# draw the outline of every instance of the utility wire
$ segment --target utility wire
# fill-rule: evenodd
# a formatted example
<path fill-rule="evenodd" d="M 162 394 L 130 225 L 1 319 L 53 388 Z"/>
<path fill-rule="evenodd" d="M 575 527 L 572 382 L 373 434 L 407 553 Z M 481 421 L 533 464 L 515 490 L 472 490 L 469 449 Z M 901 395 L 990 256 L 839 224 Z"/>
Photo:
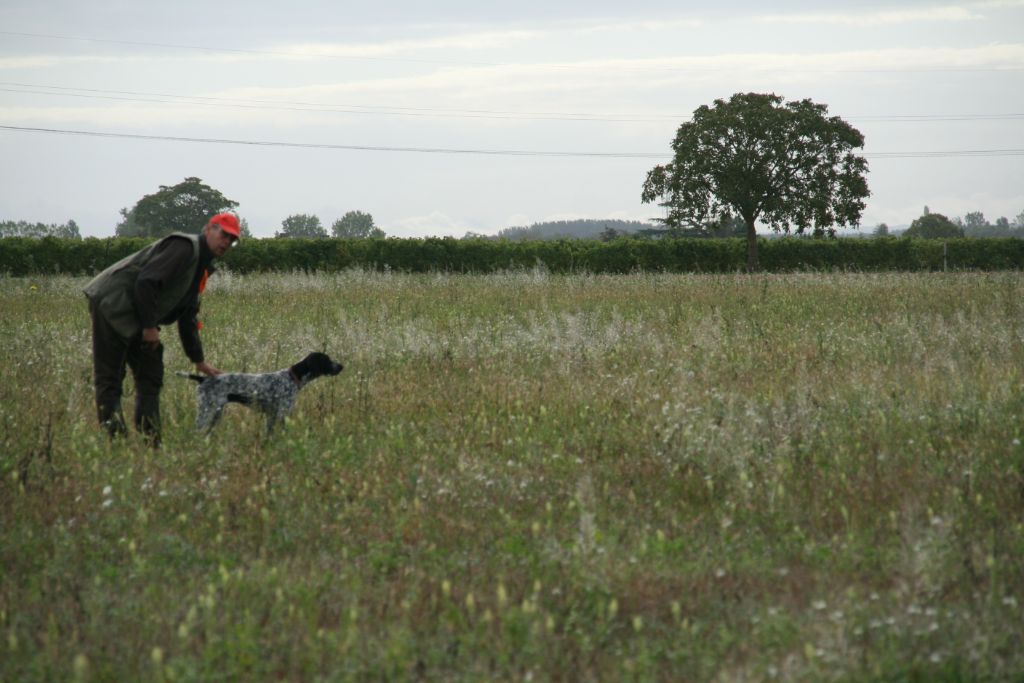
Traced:
<path fill-rule="evenodd" d="M 321 103 L 281 100 L 239 99 L 181 94 L 83 88 L 0 81 L 0 92 L 4 92 L 146 103 L 177 104 L 249 109 L 422 117 L 490 118 L 494 119 L 623 122 L 637 122 L 688 121 L 692 117 L 670 114 L 596 114 L 565 112 L 519 112 L 492 110 L 464 110 L 418 107 L 389 107 L 381 105 L 362 105 Z M 889 122 L 922 122 L 1024 120 L 1024 113 L 1006 113 L 1002 114 L 925 114 L 903 115 L 868 115 L 847 117 L 852 121 Z"/>
<path fill-rule="evenodd" d="M 283 147 L 315 149 L 431 153 L 515 156 L 611 158 L 665 158 L 666 154 L 660 153 L 539 151 L 525 150 L 475 149 L 416 147 L 401 147 L 366 145 L 346 145 L 322 143 L 306 143 L 187 137 L 150 135 L 11 126 L 0 124 L 0 130 L 7 130 L 23 132 L 46 133 L 110 138 L 241 145 L 272 147 Z"/>
<path fill-rule="evenodd" d="M 635 152 L 587 152 L 423 147 L 406 147 L 367 145 L 348 145 L 321 143 L 306 143 L 151 135 L 0 125 L 0 130 L 23 132 L 140 140 L 242 145 L 264 147 L 275 147 L 313 149 L 471 155 L 543 157 L 610 158 L 637 159 L 668 159 L 670 155 L 663 153 Z M 902 158 L 942 158 L 1024 156 L 1024 149 L 985 149 L 981 150 L 958 150 L 909 152 L 867 152 L 862 155 L 867 158 L 893 159 Z"/>
<path fill-rule="evenodd" d="M 328 104 L 280 100 L 249 100 L 175 94 L 76 88 L 4 82 L 0 81 L 0 85 L 16 87 L 0 87 L 0 92 L 31 94 L 134 102 L 272 110 L 417 117 L 439 117 L 536 120 L 591 121 L 614 122 L 642 122 L 679 121 L 678 117 L 671 115 L 617 115 L 549 112 L 516 112 L 481 110 L 458 110 L 402 107 L 389 107 L 374 105 Z M 36 90 L 28 88 L 42 88 L 59 91 Z"/>

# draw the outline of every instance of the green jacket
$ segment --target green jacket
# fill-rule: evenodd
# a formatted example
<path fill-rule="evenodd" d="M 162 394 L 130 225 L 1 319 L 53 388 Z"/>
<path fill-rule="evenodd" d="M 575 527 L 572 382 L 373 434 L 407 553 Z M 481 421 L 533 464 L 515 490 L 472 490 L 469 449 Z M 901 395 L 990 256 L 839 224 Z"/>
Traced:
<path fill-rule="evenodd" d="M 192 256 L 187 268 L 178 275 L 160 291 L 157 303 L 157 319 L 162 319 L 172 312 L 187 294 L 194 279 L 200 253 L 199 236 L 181 233 L 174 233 L 111 265 L 100 273 L 85 287 L 84 292 L 99 314 L 105 318 L 119 335 L 129 338 L 141 332 L 142 326 L 134 305 L 135 283 L 140 273 L 159 247 L 170 239 L 188 239 L 192 245 Z"/>

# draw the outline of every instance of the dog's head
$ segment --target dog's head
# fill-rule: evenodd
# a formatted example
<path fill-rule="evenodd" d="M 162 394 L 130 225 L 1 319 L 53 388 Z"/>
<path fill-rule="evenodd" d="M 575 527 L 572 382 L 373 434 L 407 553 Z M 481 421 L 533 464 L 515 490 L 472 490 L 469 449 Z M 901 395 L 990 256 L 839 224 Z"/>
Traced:
<path fill-rule="evenodd" d="M 322 376 L 334 376 L 339 374 L 343 369 L 343 365 L 331 359 L 327 354 L 320 352 L 313 352 L 308 355 L 301 361 L 292 366 L 291 370 L 300 381 L 307 382 Z"/>

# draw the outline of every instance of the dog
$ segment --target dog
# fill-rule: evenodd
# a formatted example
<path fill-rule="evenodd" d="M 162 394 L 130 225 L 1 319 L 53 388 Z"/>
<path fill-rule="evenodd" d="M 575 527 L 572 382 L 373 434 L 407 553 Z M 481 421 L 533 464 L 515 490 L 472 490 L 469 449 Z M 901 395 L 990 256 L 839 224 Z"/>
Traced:
<path fill-rule="evenodd" d="M 298 392 L 310 382 L 318 377 L 338 375 L 343 369 L 343 365 L 333 360 L 326 353 L 314 352 L 292 366 L 276 372 L 259 374 L 225 373 L 214 376 L 204 376 L 180 372 L 176 374 L 198 382 L 198 405 L 196 421 L 196 430 L 202 432 L 210 432 L 221 417 L 224 407 L 229 403 L 240 403 L 262 412 L 267 417 L 267 434 L 271 435 L 277 423 L 285 419 L 293 409 Z"/>

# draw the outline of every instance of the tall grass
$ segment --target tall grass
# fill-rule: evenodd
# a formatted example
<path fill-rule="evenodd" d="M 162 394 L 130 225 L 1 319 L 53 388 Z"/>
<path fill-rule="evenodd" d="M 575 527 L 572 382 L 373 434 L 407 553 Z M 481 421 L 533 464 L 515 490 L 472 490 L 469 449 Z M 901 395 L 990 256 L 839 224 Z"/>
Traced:
<path fill-rule="evenodd" d="M 207 359 L 226 371 L 263 371 L 285 367 L 311 350 L 326 350 L 347 364 L 342 376 L 319 380 L 304 390 L 287 428 L 264 440 L 258 416 L 234 405 L 210 438 L 195 435 L 193 387 L 169 373 L 163 393 L 164 445 L 154 452 L 135 436 L 109 444 L 94 424 L 88 318 L 79 278 L 0 279 L 0 680 L 793 680 L 1012 679 L 1024 675 L 1021 602 L 1024 598 L 1024 278 L 1015 274 L 553 276 L 537 270 L 483 276 L 409 275 L 352 270 L 330 275 L 217 275 L 203 300 Z M 167 329 L 168 371 L 189 368 L 171 329 Z"/>

